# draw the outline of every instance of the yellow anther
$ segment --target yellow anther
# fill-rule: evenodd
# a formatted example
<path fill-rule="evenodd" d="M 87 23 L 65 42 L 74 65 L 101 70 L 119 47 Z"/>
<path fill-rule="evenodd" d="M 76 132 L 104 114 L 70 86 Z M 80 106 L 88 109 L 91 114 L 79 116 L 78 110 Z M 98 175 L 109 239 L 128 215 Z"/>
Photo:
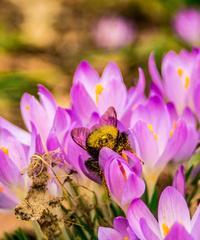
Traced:
<path fill-rule="evenodd" d="M 95 89 L 96 97 L 96 103 L 98 103 L 99 99 L 99 97 L 102 93 L 104 89 L 102 85 L 101 84 L 97 84 Z"/>
<path fill-rule="evenodd" d="M 30 110 L 30 106 L 28 105 L 26 105 L 25 108 L 28 112 Z"/>
<path fill-rule="evenodd" d="M 190 78 L 191 77 L 187 76 L 185 78 L 185 86 L 184 84 L 185 89 L 189 89 L 188 88 L 190 84 Z"/>
<path fill-rule="evenodd" d="M 9 152 L 8 148 L 2 147 L 0 147 L 0 148 L 7 156 L 9 153 Z"/>
<path fill-rule="evenodd" d="M 178 68 L 177 71 L 177 72 L 180 78 L 183 74 L 183 69 L 182 68 Z"/>
<path fill-rule="evenodd" d="M 158 140 L 158 136 L 156 132 L 154 131 L 153 126 L 152 124 L 147 124 L 147 126 L 149 130 L 153 135 L 154 139 L 157 141 Z"/>
<path fill-rule="evenodd" d="M 162 225 L 162 228 L 164 236 L 165 236 L 169 233 L 170 229 L 164 222 Z"/>
<path fill-rule="evenodd" d="M 174 131 L 175 131 L 177 125 L 176 122 L 174 122 L 171 130 L 170 131 L 170 138 L 174 135 Z"/>
<path fill-rule="evenodd" d="M 1 194 L 4 190 L 4 189 L 1 185 L 0 187 L 0 192 Z"/>

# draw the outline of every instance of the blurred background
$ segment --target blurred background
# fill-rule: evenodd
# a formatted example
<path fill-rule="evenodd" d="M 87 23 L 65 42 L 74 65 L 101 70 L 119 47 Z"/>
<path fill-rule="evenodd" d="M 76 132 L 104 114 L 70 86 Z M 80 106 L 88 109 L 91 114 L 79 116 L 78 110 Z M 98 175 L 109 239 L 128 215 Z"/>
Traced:
<path fill-rule="evenodd" d="M 13 0 L 0 0 L 0 115 L 17 124 L 23 126 L 19 110 L 19 102 L 22 94 L 26 91 L 36 95 L 38 83 L 42 83 L 52 91 L 58 103 L 66 107 L 69 103 L 69 91 L 75 69 L 82 59 L 86 59 L 100 72 L 110 60 L 115 61 L 121 69 L 127 86 L 137 82 L 137 70 L 140 65 L 145 71 L 148 80 L 147 65 L 149 53 L 153 50 L 159 63 L 164 53 L 171 49 L 178 51 L 183 48 L 190 49 L 194 46 L 200 46 L 200 0 L 153 0 L 149 1 L 133 0 Z M 4 230 L 9 231 L 8 226 L 15 229 L 17 222 L 11 223 L 13 216 L 0 215 L 0 233 Z"/>

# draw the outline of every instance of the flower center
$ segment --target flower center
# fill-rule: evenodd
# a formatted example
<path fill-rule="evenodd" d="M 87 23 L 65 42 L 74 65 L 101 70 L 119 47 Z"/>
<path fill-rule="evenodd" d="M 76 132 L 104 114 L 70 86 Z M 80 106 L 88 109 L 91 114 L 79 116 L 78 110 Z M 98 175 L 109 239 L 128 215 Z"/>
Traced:
<path fill-rule="evenodd" d="M 98 103 L 99 99 L 99 97 L 102 93 L 104 89 L 102 85 L 101 84 L 97 84 L 95 89 L 96 99 L 96 103 Z"/>
<path fill-rule="evenodd" d="M 9 153 L 9 152 L 8 148 L 2 146 L 1 148 L 0 146 L 0 150 L 2 150 L 7 156 Z"/>
<path fill-rule="evenodd" d="M 181 80 L 182 82 L 183 80 L 184 88 L 187 90 L 189 88 L 190 82 L 190 78 L 183 69 L 179 67 L 177 70 L 177 73 Z"/>
<path fill-rule="evenodd" d="M 154 138 L 157 142 L 158 138 L 158 134 L 155 132 L 152 124 L 147 124 L 147 126 L 149 130 L 153 135 Z"/>
<path fill-rule="evenodd" d="M 162 228 L 164 236 L 165 236 L 169 233 L 170 229 L 164 222 L 162 225 Z"/>

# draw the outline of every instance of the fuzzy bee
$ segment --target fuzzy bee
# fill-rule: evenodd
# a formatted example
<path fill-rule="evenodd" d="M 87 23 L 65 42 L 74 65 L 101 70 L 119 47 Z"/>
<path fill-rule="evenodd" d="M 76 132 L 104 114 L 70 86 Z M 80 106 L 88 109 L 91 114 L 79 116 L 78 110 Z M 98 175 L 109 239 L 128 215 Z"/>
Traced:
<path fill-rule="evenodd" d="M 73 139 L 77 144 L 88 152 L 91 157 L 85 163 L 86 168 L 94 172 L 99 173 L 100 169 L 98 162 L 99 152 L 103 147 L 107 147 L 120 154 L 121 154 L 123 150 L 127 150 L 132 151 L 128 139 L 128 134 L 125 132 L 120 132 L 117 126 L 117 115 L 115 109 L 110 106 L 100 119 L 99 124 L 94 125 L 91 129 L 80 127 L 82 128 L 76 128 L 72 130 L 71 135 Z"/>

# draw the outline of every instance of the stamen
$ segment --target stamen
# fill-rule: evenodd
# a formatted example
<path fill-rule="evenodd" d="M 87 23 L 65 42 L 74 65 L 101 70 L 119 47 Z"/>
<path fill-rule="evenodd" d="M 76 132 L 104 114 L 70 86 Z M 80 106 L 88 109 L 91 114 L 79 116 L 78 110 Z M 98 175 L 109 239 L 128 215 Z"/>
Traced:
<path fill-rule="evenodd" d="M 9 153 L 9 152 L 8 148 L 2 147 L 0 147 L 0 148 L 7 156 Z"/>
<path fill-rule="evenodd" d="M 184 84 L 185 89 L 189 89 L 188 88 L 190 84 L 190 80 L 189 76 L 186 76 L 185 79 L 185 86 Z"/>
<path fill-rule="evenodd" d="M 128 161 L 128 157 L 123 151 L 122 156 L 125 160 L 127 163 Z"/>
<path fill-rule="evenodd" d="M 126 236 L 122 239 L 125 240 L 129 240 L 129 238 L 130 237 Z"/>
<path fill-rule="evenodd" d="M 177 72 L 180 78 L 183 74 L 183 69 L 182 68 L 178 68 L 177 71 Z"/>
<path fill-rule="evenodd" d="M 1 185 L 0 187 L 0 192 L 1 194 L 4 190 L 4 189 Z"/>
<path fill-rule="evenodd" d="M 177 125 L 176 122 L 174 122 L 171 130 L 170 131 L 170 138 L 172 138 L 174 134 L 174 132 L 176 128 Z"/>
<path fill-rule="evenodd" d="M 147 124 L 147 126 L 149 130 L 153 135 L 154 139 L 157 141 L 158 140 L 158 136 L 156 132 L 154 131 L 153 126 L 152 124 Z"/>
<path fill-rule="evenodd" d="M 97 84 L 95 89 L 96 97 L 96 103 L 98 103 L 99 99 L 99 97 L 102 93 L 104 89 L 102 85 L 101 84 Z"/>
<path fill-rule="evenodd" d="M 162 225 L 162 228 L 164 236 L 165 236 L 169 233 L 170 229 L 164 222 Z"/>

